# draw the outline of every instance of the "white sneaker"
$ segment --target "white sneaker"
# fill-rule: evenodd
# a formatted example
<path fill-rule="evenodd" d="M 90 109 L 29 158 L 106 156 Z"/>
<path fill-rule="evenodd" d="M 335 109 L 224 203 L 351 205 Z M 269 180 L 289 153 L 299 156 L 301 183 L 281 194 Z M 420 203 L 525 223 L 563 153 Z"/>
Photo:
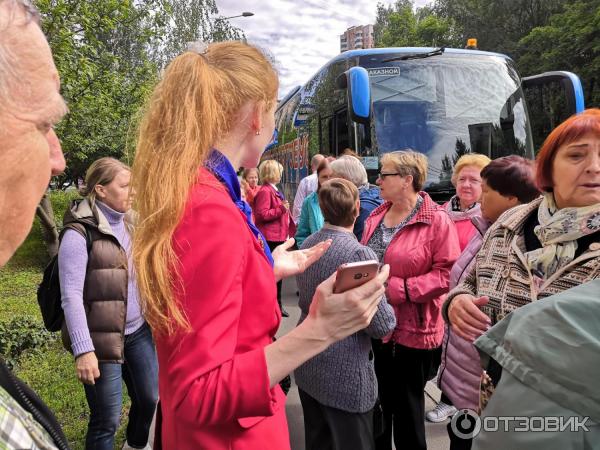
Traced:
<path fill-rule="evenodd" d="M 453 416 L 457 411 L 456 407 L 443 403 L 444 402 L 439 402 L 436 407 L 432 410 L 426 413 L 426 419 L 431 422 L 437 423 L 442 422 L 449 417 Z"/>

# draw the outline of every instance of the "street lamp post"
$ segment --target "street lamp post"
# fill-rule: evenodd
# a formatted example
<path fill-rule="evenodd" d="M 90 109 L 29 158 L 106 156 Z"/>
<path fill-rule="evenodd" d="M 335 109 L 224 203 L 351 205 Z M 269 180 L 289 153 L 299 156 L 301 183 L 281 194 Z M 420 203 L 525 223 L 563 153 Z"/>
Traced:
<path fill-rule="evenodd" d="M 214 36 L 215 40 L 219 41 L 223 39 L 224 35 L 223 25 L 224 21 L 235 18 L 244 17 L 249 17 L 254 16 L 254 13 L 248 11 L 240 13 L 242 14 L 226 17 L 220 17 L 216 18 L 214 23 L 215 25 L 215 32 Z"/>
<path fill-rule="evenodd" d="M 233 18 L 244 17 L 249 17 L 254 16 L 254 13 L 250 12 L 244 12 L 241 14 L 228 17 L 220 18 L 217 20 L 228 20 Z"/>

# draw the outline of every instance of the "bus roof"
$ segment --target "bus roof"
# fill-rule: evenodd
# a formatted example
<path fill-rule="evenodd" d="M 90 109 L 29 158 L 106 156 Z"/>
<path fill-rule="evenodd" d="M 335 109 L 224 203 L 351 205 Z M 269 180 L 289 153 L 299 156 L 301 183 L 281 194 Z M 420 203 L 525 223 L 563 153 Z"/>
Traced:
<path fill-rule="evenodd" d="M 351 50 L 341 53 L 328 62 L 327 65 L 341 60 L 370 55 L 391 54 L 396 53 L 400 54 L 405 53 L 421 53 L 433 51 L 437 47 L 387 47 L 385 48 L 379 48 L 365 49 Z M 500 57 L 505 59 L 509 59 L 509 56 L 503 54 L 478 50 L 466 49 L 445 48 L 444 52 L 454 54 L 469 54 Z"/>
<path fill-rule="evenodd" d="M 351 50 L 341 53 L 325 63 L 316 73 L 318 74 L 323 69 L 336 62 L 358 57 L 373 55 L 413 53 L 423 53 L 432 51 L 438 49 L 435 47 L 387 47 L 383 48 L 378 48 Z M 506 55 L 499 53 L 468 49 L 445 48 L 443 52 L 451 54 L 461 54 L 497 57 L 505 59 L 511 59 Z M 277 110 L 284 106 L 288 101 L 306 85 L 305 83 L 303 86 L 297 86 L 287 93 L 282 100 L 278 103 Z M 314 77 L 314 74 L 307 82 Z"/>

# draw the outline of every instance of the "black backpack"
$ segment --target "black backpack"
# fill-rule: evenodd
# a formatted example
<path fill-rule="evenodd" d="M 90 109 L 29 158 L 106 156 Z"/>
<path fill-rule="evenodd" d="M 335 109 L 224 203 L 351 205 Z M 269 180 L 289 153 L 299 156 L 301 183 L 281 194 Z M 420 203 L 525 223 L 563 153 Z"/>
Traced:
<path fill-rule="evenodd" d="M 44 271 L 42 282 L 39 284 L 37 292 L 37 299 L 41 312 L 45 328 L 49 331 L 53 332 L 61 330 L 64 319 L 64 313 L 61 304 L 61 295 L 59 277 L 58 253 L 50 261 Z M 59 238 L 60 243 L 66 230 L 71 229 L 85 235 L 88 256 L 92 246 L 92 237 L 86 226 L 80 223 L 74 223 L 66 226 L 61 232 Z"/>

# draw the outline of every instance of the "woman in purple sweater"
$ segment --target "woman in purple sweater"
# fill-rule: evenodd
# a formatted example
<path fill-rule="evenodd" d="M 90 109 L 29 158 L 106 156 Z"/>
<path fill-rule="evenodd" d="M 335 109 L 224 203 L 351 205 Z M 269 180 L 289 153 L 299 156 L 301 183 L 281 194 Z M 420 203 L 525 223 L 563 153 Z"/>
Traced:
<path fill-rule="evenodd" d="M 86 183 L 81 193 L 85 198 L 73 202 L 64 217 L 64 228 L 58 258 L 62 302 L 65 318 L 62 333 L 64 346 L 74 354 L 77 377 L 83 383 L 90 411 L 85 449 L 113 449 L 115 434 L 118 429 L 122 404 L 122 379 L 132 400 L 124 448 L 148 449 L 148 435 L 158 396 L 158 366 L 151 332 L 142 315 L 138 300 L 138 291 L 131 261 L 130 219 L 131 197 L 129 188 L 130 168 L 114 158 L 101 158 L 92 164 L 86 173 Z"/>

